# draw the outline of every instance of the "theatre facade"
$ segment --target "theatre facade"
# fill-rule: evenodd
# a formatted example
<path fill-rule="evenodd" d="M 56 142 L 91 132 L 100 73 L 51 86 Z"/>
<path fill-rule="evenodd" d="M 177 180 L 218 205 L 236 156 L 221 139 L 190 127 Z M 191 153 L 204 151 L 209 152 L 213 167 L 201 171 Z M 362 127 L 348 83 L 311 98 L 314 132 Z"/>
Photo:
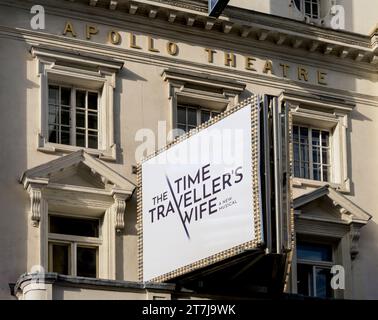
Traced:
<path fill-rule="evenodd" d="M 0 299 L 129 299 L 242 298 L 267 297 L 280 291 L 292 296 L 346 299 L 378 299 L 378 278 L 373 277 L 378 267 L 378 169 L 378 32 L 377 5 L 371 1 L 285 0 L 254 1 L 232 0 L 219 18 L 208 17 L 206 0 L 130 0 L 12 1 L 0 0 L 0 139 L 1 146 L 0 165 Z M 140 276 L 138 229 L 138 162 L 172 141 L 172 130 L 177 129 L 187 132 L 238 106 L 240 102 L 256 95 L 275 100 L 289 110 L 290 126 L 293 244 L 280 278 L 274 278 L 274 268 L 267 275 L 250 251 L 242 252 L 232 261 L 218 261 L 213 268 L 209 265 L 184 278 L 162 282 L 142 282 Z M 332 22 L 342 7 L 345 18 L 343 29 L 335 29 Z M 250 278 L 251 284 L 238 291 L 223 288 L 244 283 Z M 258 282 L 260 276 L 281 283 L 266 285 Z M 333 285 L 331 270 L 337 270 L 338 283 Z"/>

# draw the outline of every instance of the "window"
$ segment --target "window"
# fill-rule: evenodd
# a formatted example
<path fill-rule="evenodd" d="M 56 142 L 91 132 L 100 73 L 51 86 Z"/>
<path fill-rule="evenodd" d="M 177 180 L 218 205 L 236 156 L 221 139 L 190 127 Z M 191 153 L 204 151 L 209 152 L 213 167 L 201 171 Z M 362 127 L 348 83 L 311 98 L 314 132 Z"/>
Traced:
<path fill-rule="evenodd" d="M 297 289 L 298 293 L 303 295 L 324 298 L 329 298 L 333 297 L 333 291 L 331 287 L 331 281 L 332 275 L 330 271 L 333 265 L 333 249 L 331 245 L 298 242 L 297 247 Z"/>
<path fill-rule="evenodd" d="M 32 47 L 31 52 L 37 66 L 36 70 L 39 79 L 40 111 L 39 109 L 38 151 L 49 153 L 71 153 L 85 147 L 87 153 L 108 161 L 117 161 L 117 146 L 115 139 L 114 105 L 117 93 L 116 86 L 117 73 L 123 68 L 123 62 L 109 57 L 97 54 L 88 54 L 80 51 L 70 52 L 54 48 L 44 47 Z"/>
<path fill-rule="evenodd" d="M 162 79 L 167 83 L 169 103 L 168 128 L 174 132 L 170 136 L 169 140 L 177 137 L 182 131 L 187 132 L 210 119 L 218 114 L 235 106 L 239 101 L 239 95 L 245 90 L 246 84 L 227 78 L 216 76 L 212 76 L 202 72 L 187 71 L 170 68 L 165 70 L 162 74 Z"/>
<path fill-rule="evenodd" d="M 331 170 L 330 159 L 330 135 L 329 131 L 314 128 L 306 126 L 293 125 L 293 137 L 294 159 L 294 176 L 300 178 L 322 181 L 330 181 Z"/>
<path fill-rule="evenodd" d="M 177 110 L 177 128 L 187 132 L 196 127 L 206 122 L 217 115 L 221 112 L 217 112 L 201 108 L 202 107 L 187 105 L 178 105 Z"/>
<path fill-rule="evenodd" d="M 98 148 L 98 109 L 99 96 L 98 92 L 91 91 L 55 85 L 49 85 L 48 95 L 49 107 L 48 128 L 49 126 L 48 141 L 54 143 L 96 149 Z"/>
<path fill-rule="evenodd" d="M 100 232 L 100 223 L 99 219 L 93 219 L 73 218 L 65 216 L 53 215 L 49 215 L 49 271 L 61 274 L 94 278 L 98 277 L 99 272 L 98 268 L 99 264 L 98 258 L 99 254 L 99 246 L 101 245 Z"/>
<path fill-rule="evenodd" d="M 294 0 L 294 2 L 299 11 L 300 11 L 306 16 L 313 19 L 319 19 L 320 17 L 320 0 Z"/>

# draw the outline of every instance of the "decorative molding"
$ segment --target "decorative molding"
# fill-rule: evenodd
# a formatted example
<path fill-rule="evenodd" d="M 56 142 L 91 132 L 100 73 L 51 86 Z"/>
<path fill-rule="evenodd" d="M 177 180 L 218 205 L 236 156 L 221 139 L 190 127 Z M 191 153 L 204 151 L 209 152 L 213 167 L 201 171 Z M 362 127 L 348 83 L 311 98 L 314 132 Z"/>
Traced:
<path fill-rule="evenodd" d="M 228 6 L 221 16 L 216 19 L 207 17 L 207 7 L 205 3 L 177 1 L 166 0 L 136 1 L 130 2 L 130 6 L 136 6 L 144 8 L 137 13 L 142 16 L 150 16 L 150 10 L 156 11 L 155 17 L 159 17 L 160 12 L 161 19 L 172 23 L 172 19 L 163 18 L 171 15 L 187 17 L 189 15 L 198 17 L 195 19 L 202 22 L 204 30 L 214 30 L 225 33 L 229 33 L 229 27 L 224 28 L 224 24 L 232 23 L 232 28 L 237 29 L 241 37 L 247 37 L 243 31 L 247 27 L 252 27 L 257 32 L 259 40 L 275 43 L 275 39 L 273 39 L 268 35 L 278 32 L 285 34 L 291 41 L 295 48 L 299 47 L 302 43 L 317 40 L 307 50 L 321 54 L 329 54 L 335 47 L 353 50 L 358 46 L 360 50 L 370 54 L 374 49 L 376 32 L 373 32 L 369 35 L 362 35 L 333 30 L 294 19 L 286 19 L 268 14 L 231 6 Z M 184 22 L 182 19 L 174 19 L 175 25 L 180 25 Z M 188 19 L 184 19 L 185 24 L 192 26 L 194 24 L 187 24 Z M 325 51 L 320 50 L 325 47 Z M 365 63 L 370 63 L 366 59 Z"/>
<path fill-rule="evenodd" d="M 46 189 L 47 200 L 56 206 L 65 206 L 66 203 L 78 207 L 82 206 L 106 210 L 109 206 L 107 199 L 114 197 L 113 207 L 115 214 L 115 227 L 118 233 L 123 229 L 125 224 L 124 217 L 126 206 L 126 202 L 131 196 L 135 188 L 134 184 L 114 171 L 98 160 L 92 157 L 83 150 L 55 159 L 49 162 L 25 171 L 20 180 L 29 193 L 31 201 L 31 215 L 34 226 L 37 226 L 41 218 L 42 187 Z M 54 173 L 62 171 L 71 166 L 76 166 L 81 163 L 88 167 L 92 175 L 99 175 L 103 183 L 112 186 L 111 190 L 69 185 L 54 183 L 49 184 L 49 180 Z"/>
<path fill-rule="evenodd" d="M 356 226 L 354 223 L 351 227 L 350 232 L 350 249 L 351 259 L 354 260 L 358 254 L 359 252 L 359 247 L 360 231 L 360 227 L 362 226 Z"/>
<path fill-rule="evenodd" d="M 29 194 L 30 198 L 30 205 L 31 217 L 32 223 L 34 227 L 38 227 L 41 219 L 41 208 L 42 194 L 42 190 L 40 185 L 32 184 L 30 184 L 27 190 Z"/>
<path fill-rule="evenodd" d="M 114 71 L 115 72 L 121 70 L 123 67 L 124 63 L 108 57 L 104 56 L 97 56 L 83 53 L 79 53 L 75 51 L 71 50 L 57 49 L 48 48 L 43 46 L 32 46 L 30 50 L 32 57 L 41 59 L 43 58 L 47 59 L 50 63 L 58 61 L 63 61 L 80 64 L 86 66 L 92 66 L 98 68 L 106 68 Z"/>
<path fill-rule="evenodd" d="M 162 74 L 163 80 L 172 83 L 176 83 L 176 86 L 180 87 L 184 87 L 188 83 L 221 89 L 225 92 L 232 92 L 236 94 L 240 94 L 245 90 L 246 84 L 233 80 L 227 78 L 211 76 L 206 73 L 192 72 L 174 69 L 166 69 Z"/>
<path fill-rule="evenodd" d="M 75 152 L 48 162 L 25 171 L 21 177 L 20 181 L 26 186 L 31 182 L 45 182 L 44 179 L 55 172 L 61 171 L 70 166 L 82 163 L 99 175 L 106 178 L 107 181 L 115 185 L 115 187 L 120 193 L 124 193 L 130 195 L 133 193 L 135 186 L 136 185 L 116 172 L 97 159 L 91 156 L 83 150 L 79 150 Z"/>
<path fill-rule="evenodd" d="M 372 217 L 372 216 L 360 208 L 347 198 L 339 192 L 335 190 L 328 185 L 324 186 L 302 195 L 294 199 L 293 205 L 294 209 L 298 209 L 307 204 L 325 196 L 329 198 L 332 202 L 334 207 L 335 205 L 341 214 L 351 217 L 347 220 L 345 220 L 349 223 L 353 223 L 366 224 Z"/>
<path fill-rule="evenodd" d="M 351 112 L 356 106 L 355 102 L 351 99 L 343 98 L 345 99 L 338 99 L 334 97 L 326 95 L 320 95 L 308 93 L 302 93 L 297 91 L 289 90 L 284 90 L 280 96 L 280 99 L 288 102 L 293 105 L 300 106 L 304 105 L 331 110 L 336 110 L 339 112 Z"/>
<path fill-rule="evenodd" d="M 25 189 L 29 193 L 30 201 L 30 214 L 33 227 L 38 227 L 41 220 L 41 215 L 43 202 L 42 193 L 43 188 L 47 186 L 50 181 L 46 178 L 42 178 L 36 179 L 26 178 L 22 181 L 21 181 Z"/>
<path fill-rule="evenodd" d="M 360 237 L 360 229 L 369 222 L 372 216 L 367 213 L 357 206 L 344 196 L 327 185 L 322 187 L 294 199 L 293 206 L 297 213 L 296 217 L 297 223 L 296 221 L 297 232 L 307 234 L 318 236 L 335 237 L 340 240 L 346 235 L 350 238 L 349 246 L 344 250 L 349 250 L 351 258 L 354 260 L 359 251 L 358 245 Z M 329 218 L 323 216 L 319 217 L 309 214 L 307 216 L 303 207 L 308 204 L 323 197 L 328 197 L 331 201 L 331 207 L 333 206 L 337 211 L 339 215 L 336 219 L 334 215 L 330 215 Z"/>
<path fill-rule="evenodd" d="M 126 205 L 127 195 L 118 193 L 114 193 L 113 195 L 114 201 L 115 225 L 115 229 L 118 234 L 124 229 L 125 225 L 125 218 L 124 220 Z"/>
<path fill-rule="evenodd" d="M 236 40 L 237 34 L 241 37 L 246 35 L 243 30 L 248 27 L 253 28 L 259 39 L 273 46 L 276 45 L 276 37 L 269 36 L 279 33 L 286 35 L 288 39 L 287 44 L 289 48 L 292 43 L 297 43 L 301 40 L 305 43 L 312 43 L 312 45 L 306 45 L 304 49 L 323 55 L 331 50 L 322 50 L 333 45 L 337 54 L 328 55 L 334 62 L 345 60 L 355 61 L 352 54 L 345 58 L 340 58 L 340 50 L 346 50 L 364 52 L 360 62 L 365 65 L 371 64 L 370 58 L 377 48 L 377 36 L 375 31 L 369 35 L 365 35 L 326 28 L 294 19 L 284 19 L 278 16 L 235 7 L 229 5 L 222 15 L 216 19 L 207 17 L 207 6 L 203 2 L 199 7 L 197 2 L 185 3 L 181 1 L 159 0 L 143 0 L 127 1 L 128 11 L 125 10 L 123 6 L 119 5 L 113 10 L 93 5 L 92 1 L 84 0 L 75 1 L 85 3 L 89 7 L 77 6 L 73 9 L 71 5 L 61 3 L 58 8 L 53 6 L 46 0 L 41 0 L 41 5 L 46 5 L 52 13 L 58 10 L 60 15 L 62 9 L 74 10 L 76 14 L 95 14 L 99 19 L 108 18 L 113 20 L 114 26 L 118 21 L 124 21 L 127 14 L 139 19 L 148 18 L 151 10 L 157 10 L 155 21 L 159 20 L 159 23 L 185 27 L 191 26 L 197 33 L 201 23 L 203 29 L 211 29 L 226 36 L 230 39 Z M 224 34 L 223 23 L 233 23 L 232 29 L 238 31 Z M 172 14 L 181 17 L 170 24 L 167 18 Z M 190 22 L 194 18 L 198 23 L 187 23 L 190 16 Z M 293 55 L 302 56 L 299 50 L 296 55 L 293 50 Z M 22 6 L 21 1 L 16 4 Z"/>
<path fill-rule="evenodd" d="M 82 148 L 81 147 L 52 143 L 48 141 L 47 111 L 48 105 L 48 83 L 56 78 L 62 78 L 69 83 L 85 87 L 87 85 L 93 86 L 102 92 L 102 103 L 100 107 L 99 118 L 99 126 L 101 129 L 99 132 L 99 144 L 97 149 L 84 149 L 89 153 L 99 157 L 103 160 L 112 161 L 116 161 L 117 157 L 117 147 L 114 140 L 114 91 L 116 83 L 116 73 L 123 68 L 124 63 L 118 60 L 101 55 L 89 54 L 74 50 L 59 49 L 42 46 L 32 46 L 30 51 L 32 56 L 37 60 L 37 74 L 40 78 L 40 114 L 38 140 L 38 151 L 49 153 L 53 153 L 62 152 L 67 153 L 74 152 Z M 67 62 L 76 64 L 75 68 L 70 68 L 65 65 Z"/>

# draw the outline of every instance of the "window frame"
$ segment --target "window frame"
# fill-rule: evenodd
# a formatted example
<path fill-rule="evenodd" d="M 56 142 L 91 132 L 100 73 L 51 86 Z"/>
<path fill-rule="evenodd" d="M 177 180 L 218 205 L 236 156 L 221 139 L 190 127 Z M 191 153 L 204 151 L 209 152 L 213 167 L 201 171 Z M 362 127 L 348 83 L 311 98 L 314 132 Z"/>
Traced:
<path fill-rule="evenodd" d="M 100 55 L 95 55 L 89 56 L 84 52 L 70 52 L 64 51 L 54 48 L 41 48 L 34 46 L 31 49 L 31 55 L 35 59 L 37 74 L 39 80 L 40 92 L 39 127 L 37 149 L 39 152 L 58 154 L 62 152 L 67 153 L 71 153 L 83 149 L 88 153 L 103 160 L 113 162 L 117 160 L 117 145 L 115 141 L 114 97 L 116 85 L 116 73 L 120 71 L 123 67 L 124 63 L 108 57 Z M 94 149 L 54 143 L 48 142 L 48 88 L 49 84 L 57 81 L 60 85 L 67 86 L 73 85 L 79 88 L 82 87 L 86 90 L 94 89 L 99 92 L 101 111 L 99 108 L 98 148 Z"/>
<path fill-rule="evenodd" d="M 298 258 L 297 251 L 297 244 L 295 248 L 297 257 L 296 261 L 297 278 L 298 280 L 298 265 L 305 265 L 313 267 L 311 268 L 311 272 L 313 279 L 312 278 L 313 284 L 312 293 L 307 296 L 316 297 L 316 268 L 323 269 L 331 269 L 335 264 L 335 248 L 334 244 L 329 242 L 323 241 L 302 241 L 302 240 L 297 242 L 300 242 L 315 245 L 321 245 L 328 246 L 330 247 L 332 256 L 331 261 L 322 261 L 306 259 L 302 259 Z M 332 298 L 335 297 L 335 293 L 333 289 L 332 292 Z M 298 289 L 298 285 L 297 283 L 297 287 Z"/>
<path fill-rule="evenodd" d="M 185 133 L 186 132 L 188 132 L 198 126 L 202 124 L 202 118 L 201 120 L 202 113 L 203 111 L 208 112 L 210 113 L 210 117 L 208 121 L 214 117 L 218 116 L 222 111 L 217 109 L 213 109 L 199 105 L 193 105 L 189 104 L 177 103 L 176 117 L 175 122 L 175 129 L 180 129 L 178 125 L 185 125 L 186 127 Z M 196 124 L 193 128 L 189 129 L 189 125 L 187 121 L 188 119 L 188 109 L 192 109 L 196 110 Z M 178 109 L 181 108 L 185 108 L 186 110 L 186 122 L 185 124 L 181 123 L 179 123 L 178 118 Z M 216 115 L 212 114 L 216 113 Z"/>
<path fill-rule="evenodd" d="M 331 156 L 330 163 L 332 172 L 330 181 L 326 182 L 293 177 L 293 187 L 319 187 L 328 185 L 340 192 L 345 193 L 350 193 L 351 187 L 351 182 L 348 168 L 350 164 L 348 158 L 348 142 L 350 138 L 349 123 L 351 120 L 351 112 L 355 106 L 354 102 L 330 96 L 318 98 L 315 94 L 310 94 L 288 90 L 279 95 L 280 101 L 288 102 L 289 112 L 293 124 L 302 125 L 308 125 L 333 132 L 330 136 Z"/>
<path fill-rule="evenodd" d="M 65 214 L 57 212 L 49 212 L 47 221 L 48 234 L 47 238 L 48 244 L 48 268 L 49 272 L 53 272 L 52 267 L 53 263 L 53 259 L 52 246 L 55 244 L 65 244 L 69 246 L 69 261 L 68 263 L 69 275 L 73 276 L 77 276 L 77 248 L 80 247 L 96 249 L 96 278 L 100 277 L 99 276 L 100 258 L 100 248 L 103 244 L 102 233 L 102 218 L 96 218 L 80 215 Z M 79 219 L 94 220 L 98 221 L 99 233 L 99 237 L 90 237 L 73 235 L 53 233 L 50 232 L 50 216 L 56 216 L 74 219 Z"/>
<path fill-rule="evenodd" d="M 203 105 L 207 109 L 222 112 L 231 108 L 239 103 L 239 97 L 246 87 L 245 83 L 218 76 L 210 76 L 201 72 L 185 71 L 172 68 L 168 68 L 163 71 L 161 75 L 165 83 L 166 81 L 168 92 L 168 129 L 172 134 L 169 135 L 167 143 L 174 140 L 178 136 L 177 127 L 177 106 L 181 104 L 186 104 Z"/>
<path fill-rule="evenodd" d="M 100 135 L 101 123 L 102 107 L 101 103 L 102 99 L 101 90 L 96 90 L 78 86 L 70 85 L 62 82 L 52 81 L 48 81 L 48 93 L 51 86 L 55 86 L 59 88 L 59 108 L 61 108 L 61 88 L 68 88 L 71 90 L 70 97 L 70 144 L 65 144 L 53 142 L 49 141 L 49 133 L 47 139 L 48 143 L 52 145 L 59 146 L 63 145 L 66 146 L 70 146 L 79 148 L 83 148 L 87 150 L 98 150 L 101 143 L 101 133 Z M 77 131 L 76 114 L 77 107 L 76 104 L 76 91 L 85 91 L 86 95 L 85 102 L 85 143 L 85 147 L 77 146 L 76 135 Z M 97 130 L 96 128 L 97 136 L 97 148 L 89 148 L 88 138 L 89 132 L 95 129 L 89 129 L 88 124 L 88 116 L 89 110 L 96 111 L 88 108 L 88 93 L 97 93 Z M 48 105 L 47 112 L 49 113 L 50 104 L 48 99 Z M 48 117 L 47 116 L 48 121 L 47 123 L 47 127 L 51 126 L 50 125 Z"/>
<path fill-rule="evenodd" d="M 320 20 L 321 18 L 321 0 L 298 0 L 300 3 L 300 8 L 298 8 L 298 6 L 295 0 L 293 2 L 295 7 L 305 16 L 312 20 Z M 306 13 L 306 2 L 310 2 L 310 5 L 311 13 Z M 316 4 L 318 12 L 316 17 L 313 14 L 313 5 Z"/>
<path fill-rule="evenodd" d="M 308 128 L 308 149 L 309 153 L 308 156 L 309 162 L 308 160 L 309 170 L 309 178 L 305 178 L 300 176 L 295 176 L 295 160 L 294 147 L 295 143 L 293 138 L 293 157 L 294 155 L 293 164 L 293 174 L 294 178 L 302 179 L 306 179 L 320 182 L 324 183 L 328 183 L 332 181 L 332 151 L 333 147 L 332 145 L 333 141 L 332 136 L 332 132 L 333 130 L 321 128 L 322 127 L 305 125 L 299 123 L 293 122 L 293 129 L 295 125 L 299 128 Z M 328 147 L 323 147 L 321 142 L 319 145 L 320 149 L 320 162 L 316 164 L 320 165 L 320 175 L 321 179 L 314 179 L 314 173 L 313 150 L 314 146 L 312 142 L 313 141 L 312 136 L 312 130 L 317 130 L 321 132 L 328 132 Z M 328 149 L 328 164 L 324 164 L 322 160 L 323 160 L 323 151 L 325 148 Z M 323 169 L 324 165 L 328 167 L 328 175 L 327 180 L 323 180 Z M 301 158 L 301 149 L 300 134 L 300 130 L 299 132 L 299 158 Z M 299 166 L 301 172 L 301 160 L 299 160 Z"/>

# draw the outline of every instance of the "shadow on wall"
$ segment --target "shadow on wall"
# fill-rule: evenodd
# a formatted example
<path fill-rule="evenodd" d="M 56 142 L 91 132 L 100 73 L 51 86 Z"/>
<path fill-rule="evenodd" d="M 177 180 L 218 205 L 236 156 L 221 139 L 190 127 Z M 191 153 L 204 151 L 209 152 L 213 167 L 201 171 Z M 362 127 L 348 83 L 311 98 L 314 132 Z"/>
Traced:
<path fill-rule="evenodd" d="M 361 236 L 359 240 L 359 252 L 354 261 L 353 262 L 353 299 L 378 299 L 378 278 L 371 275 L 375 275 L 378 267 L 376 252 L 378 252 L 378 225 L 372 219 L 368 224 L 361 229 Z"/>
<path fill-rule="evenodd" d="M 27 245 L 28 241 L 27 226 L 30 221 L 28 216 L 29 208 L 29 196 L 18 181 L 21 174 L 27 167 L 27 159 L 28 141 L 32 141 L 27 132 L 28 122 L 33 122 L 37 114 L 37 102 L 28 105 L 28 91 L 35 87 L 33 82 L 27 80 L 27 61 L 29 57 L 29 49 L 26 43 L 9 38 L 0 38 L 0 61 L 5 62 L 0 69 L 0 117 L 1 121 L 0 130 L 1 143 L 0 164 L 0 203 L 1 207 L 0 218 L 0 299 L 12 299 L 9 288 L 9 283 L 14 283 L 22 273 L 27 272 Z M 27 110 L 28 106 L 35 110 Z"/>
<path fill-rule="evenodd" d="M 114 96 L 114 122 L 115 142 L 118 148 L 117 153 L 117 164 L 124 164 L 124 159 L 125 157 L 121 142 L 121 132 L 123 132 L 122 126 L 126 125 L 121 122 L 121 113 L 127 114 L 127 113 L 128 101 L 122 100 L 121 101 L 121 97 L 127 96 L 127 86 L 125 86 L 125 80 L 132 81 L 147 81 L 146 79 L 131 71 L 126 67 L 124 67 L 117 76 L 116 83 L 116 90 Z"/>

